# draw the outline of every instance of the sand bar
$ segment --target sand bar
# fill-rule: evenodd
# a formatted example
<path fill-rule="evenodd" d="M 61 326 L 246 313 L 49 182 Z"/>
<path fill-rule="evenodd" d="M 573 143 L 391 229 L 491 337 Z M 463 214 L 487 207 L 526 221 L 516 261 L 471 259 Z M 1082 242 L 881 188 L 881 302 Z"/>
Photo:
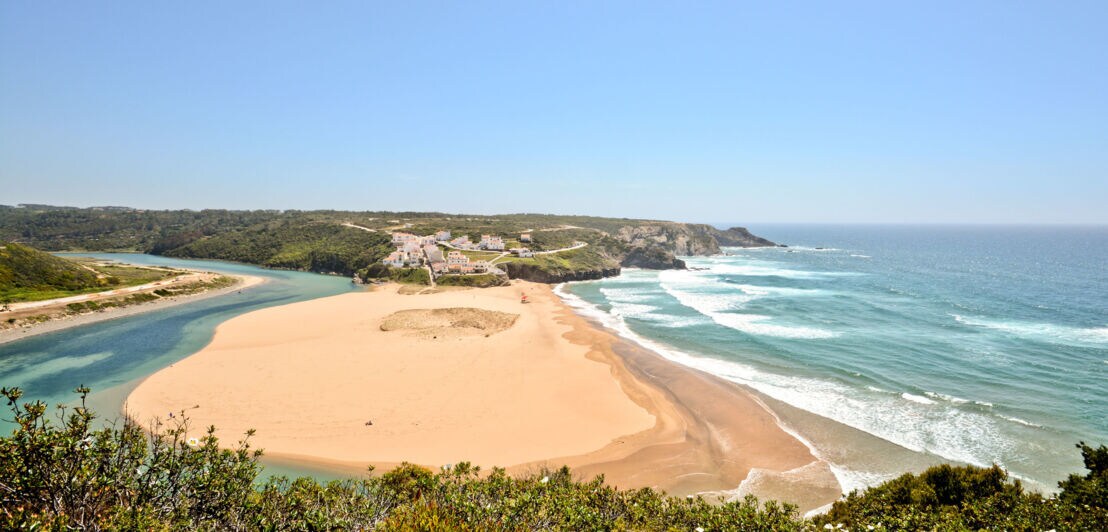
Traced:
<path fill-rule="evenodd" d="M 71 302 L 107 299 L 124 296 L 141 291 L 148 291 L 185 284 L 200 279 L 209 279 L 221 276 L 236 278 L 235 284 L 190 294 L 175 295 L 137 304 L 132 304 L 122 307 L 103 308 L 97 311 L 58 316 L 48 320 L 27 325 L 0 329 L 0 344 L 11 342 L 71 328 L 134 315 L 181 305 L 243 290 L 266 282 L 266 278 L 251 275 L 227 274 L 194 271 L 189 275 L 159 284 L 152 283 L 143 286 L 141 290 L 116 291 L 110 291 L 41 302 L 36 302 L 36 306 L 25 309 L 20 306 L 16 311 L 0 313 L 0 318 L 19 317 L 37 313 L 48 313 L 51 309 L 56 310 Z"/>
<path fill-rule="evenodd" d="M 755 470 L 769 494 L 812 508 L 833 501 L 841 492 L 827 465 L 816 459 L 805 445 L 780 428 L 771 412 L 741 388 L 634 347 L 576 315 L 546 285 L 516 282 L 507 287 L 407 295 L 392 286 L 260 310 L 221 323 L 207 348 L 147 378 L 127 399 L 128 415 L 141 422 L 184 410 L 197 429 L 214 424 L 223 438 L 232 442 L 248 429 L 257 429 L 253 443 L 273 456 L 359 470 L 370 464 L 386 467 L 405 460 L 433 467 L 465 460 L 487 467 L 497 465 L 516 471 L 567 464 L 583 475 L 604 474 L 610 483 L 626 488 L 650 486 L 678 494 L 734 490 Z M 483 328 L 479 312 L 488 312 L 490 326 Z M 520 294 L 526 292 L 531 302 L 521 305 Z"/>

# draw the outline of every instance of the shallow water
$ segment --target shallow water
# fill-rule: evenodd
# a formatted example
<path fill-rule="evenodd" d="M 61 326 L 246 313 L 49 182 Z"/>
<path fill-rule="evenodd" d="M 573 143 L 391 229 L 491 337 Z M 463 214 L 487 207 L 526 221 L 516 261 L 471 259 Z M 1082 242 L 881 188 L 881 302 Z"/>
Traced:
<path fill-rule="evenodd" d="M 580 310 L 678 360 L 752 387 L 769 396 L 912 449 L 956 461 L 984 465 L 994 462 L 1041 486 L 1050 487 L 1067 474 L 1081 470 L 1080 457 L 1073 446 L 1079 440 L 1108 443 L 1108 239 L 1108 228 L 1044 227 L 899 227 L 763 226 L 753 231 L 792 248 L 727 249 L 728 256 L 686 259 L 693 271 L 627 271 L 619 278 L 570 284 L 561 289 Z M 870 484 L 892 475 L 887 471 L 868 471 L 850 463 L 846 483 Z"/>
<path fill-rule="evenodd" d="M 51 404 L 74 403 L 73 389 L 80 385 L 91 387 L 90 406 L 106 420 L 116 419 L 128 393 L 141 379 L 201 349 L 211 340 L 216 326 L 230 318 L 258 309 L 343 293 L 356 289 L 347 278 L 308 273 L 274 270 L 227 262 L 182 260 L 139 254 L 71 254 L 118 260 L 134 264 L 192 268 L 225 273 L 251 275 L 266 278 L 266 283 L 241 291 L 135 315 L 81 326 L 0 345 L 0 386 L 23 388 L 26 400 L 42 400 Z M 0 415 L 0 429 L 6 433 L 13 428 L 8 414 Z"/>

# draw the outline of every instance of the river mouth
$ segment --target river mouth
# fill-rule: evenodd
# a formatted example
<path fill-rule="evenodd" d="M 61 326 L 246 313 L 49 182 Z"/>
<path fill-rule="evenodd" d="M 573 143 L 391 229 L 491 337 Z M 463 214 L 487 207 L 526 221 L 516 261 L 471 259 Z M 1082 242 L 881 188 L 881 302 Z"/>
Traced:
<path fill-rule="evenodd" d="M 340 294 L 360 289 L 345 278 L 311 273 L 273 270 L 238 263 L 178 259 L 142 254 L 120 253 L 68 253 L 59 255 L 92 257 L 141 265 L 199 269 L 228 275 L 249 275 L 264 278 L 266 282 L 236 292 L 143 313 L 66 329 L 0 345 L 0 386 L 23 388 L 25 401 L 41 400 L 52 406 L 60 404 L 73 405 L 78 397 L 72 391 L 80 385 L 92 388 L 88 404 L 106 424 L 121 419 L 127 394 L 145 377 L 198 351 L 210 342 L 216 327 L 227 319 L 259 309 Z M 0 416 L 0 430 L 9 432 L 16 426 L 5 419 L 11 416 Z"/>

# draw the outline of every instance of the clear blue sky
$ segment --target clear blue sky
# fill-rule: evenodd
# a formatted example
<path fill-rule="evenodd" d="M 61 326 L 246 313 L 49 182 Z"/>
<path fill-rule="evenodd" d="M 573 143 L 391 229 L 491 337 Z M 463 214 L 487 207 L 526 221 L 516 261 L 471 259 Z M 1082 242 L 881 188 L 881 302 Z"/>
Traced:
<path fill-rule="evenodd" d="M 466 212 L 551 212 L 723 222 L 1108 222 L 1108 1 L 1088 2 L 667 2 L 256 2 L 93 2 L 5 1 L 0 4 L 0 202 L 181 208 L 316 208 Z"/>

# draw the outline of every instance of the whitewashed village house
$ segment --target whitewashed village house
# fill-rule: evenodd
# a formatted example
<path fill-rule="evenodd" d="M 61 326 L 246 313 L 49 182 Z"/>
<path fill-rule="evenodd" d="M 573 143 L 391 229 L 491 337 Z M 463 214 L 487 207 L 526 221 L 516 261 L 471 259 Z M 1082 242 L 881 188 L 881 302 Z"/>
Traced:
<path fill-rule="evenodd" d="M 483 235 L 478 246 L 482 249 L 494 251 L 504 251 L 505 246 L 501 237 L 489 235 Z"/>

